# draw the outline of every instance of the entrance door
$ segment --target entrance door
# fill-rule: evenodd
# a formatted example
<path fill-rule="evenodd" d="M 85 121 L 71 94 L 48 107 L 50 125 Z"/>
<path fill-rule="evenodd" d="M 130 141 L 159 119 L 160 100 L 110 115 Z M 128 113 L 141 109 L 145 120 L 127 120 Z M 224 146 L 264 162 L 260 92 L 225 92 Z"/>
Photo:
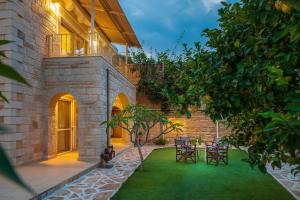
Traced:
<path fill-rule="evenodd" d="M 115 126 L 112 131 L 112 133 L 111 137 L 114 138 L 122 138 L 122 128 L 119 126 Z M 114 114 L 119 114 L 121 112 L 119 108 L 115 107 L 113 107 L 112 112 L 112 116 L 116 115 Z"/>
<path fill-rule="evenodd" d="M 57 147 L 58 153 L 59 153 L 72 150 L 71 149 L 70 147 L 71 137 L 71 129 L 72 131 L 71 122 L 71 101 L 61 100 L 60 99 L 57 103 Z"/>

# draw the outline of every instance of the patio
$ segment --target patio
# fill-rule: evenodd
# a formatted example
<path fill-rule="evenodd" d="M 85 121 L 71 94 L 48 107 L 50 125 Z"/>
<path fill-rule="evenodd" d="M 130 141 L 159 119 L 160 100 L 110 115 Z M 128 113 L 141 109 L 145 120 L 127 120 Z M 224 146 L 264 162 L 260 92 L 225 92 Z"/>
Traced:
<path fill-rule="evenodd" d="M 24 181 L 30 185 L 39 196 L 43 196 L 54 191 L 61 188 L 66 184 L 75 180 L 93 169 L 97 166 L 98 162 L 85 162 L 77 160 L 78 156 L 78 152 L 69 152 L 58 156 L 55 158 L 48 160 L 17 167 L 17 171 Z M 0 189 L 0 199 L 8 199 L 13 200 L 28 199 L 33 197 L 33 196 L 1 176 L 0 181 L 1 188 Z M 122 144 L 114 144 L 116 153 L 117 155 L 121 153 L 129 147 Z"/>

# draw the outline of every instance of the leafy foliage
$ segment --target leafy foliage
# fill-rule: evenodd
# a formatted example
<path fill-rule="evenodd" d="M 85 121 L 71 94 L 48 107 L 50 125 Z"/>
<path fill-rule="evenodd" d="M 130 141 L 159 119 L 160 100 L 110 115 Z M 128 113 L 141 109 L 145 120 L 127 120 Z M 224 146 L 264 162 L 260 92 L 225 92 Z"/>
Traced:
<path fill-rule="evenodd" d="M 300 109 L 299 101 L 300 95 L 300 47 L 300 10 L 299 3 L 295 1 L 263 0 L 242 0 L 238 3 L 231 4 L 223 2 L 223 6 L 219 11 L 219 28 L 207 29 L 202 33 L 207 39 L 206 47 L 202 47 L 197 42 L 193 48 L 185 46 L 185 50 L 181 55 L 174 57 L 167 55 L 163 61 L 165 66 L 164 86 L 159 88 L 157 93 L 161 93 L 171 107 L 190 116 L 189 106 L 194 105 L 198 106 L 205 105 L 205 111 L 213 120 L 226 119 L 228 123 L 233 129 L 233 134 L 228 138 L 233 144 L 250 146 L 248 162 L 253 166 L 258 166 L 264 172 L 266 163 L 271 163 L 273 167 L 280 167 L 283 162 L 300 165 L 300 133 L 299 129 Z"/>
<path fill-rule="evenodd" d="M 10 162 L 3 148 L 0 145 L 0 162 L 1 160 L 0 169 L 0 174 L 9 179 L 28 191 L 32 193 L 34 193 L 34 191 L 20 179 Z M 17 72 L 11 67 L 10 66 L 3 63 L 2 59 L 6 57 L 4 51 L 0 51 L 0 76 L 13 80 L 14 80 L 20 83 L 30 86 L 28 82 Z M 1 123 L 0 126 L 0 134 L 4 134 L 7 130 Z M 8 99 L 4 96 L 2 92 L 0 90 L 0 98 L 9 103 Z M 11 41 L 4 40 L 0 40 L 0 46 L 3 45 L 11 43 L 9 42 Z"/>
<path fill-rule="evenodd" d="M 223 3 L 224 7 L 219 10 L 220 20 L 220 28 L 205 30 L 204 35 L 209 39 L 207 45 L 211 49 L 208 53 L 206 66 L 201 68 L 202 73 L 207 75 L 202 84 L 205 93 L 209 98 L 206 111 L 212 119 L 224 117 L 234 128 L 233 142 L 238 145 L 250 145 L 248 162 L 253 166 L 258 165 L 264 172 L 266 163 L 270 162 L 273 167 L 281 167 L 281 162 L 288 162 L 292 164 L 300 164 L 299 155 L 300 142 L 299 121 L 299 63 L 300 28 L 298 30 L 300 19 L 298 9 L 292 9 L 291 5 L 280 1 L 282 6 L 287 6 L 288 10 L 276 5 L 279 1 L 271 1 L 267 0 L 257 1 L 243 0 L 242 3 L 229 4 Z"/>
<path fill-rule="evenodd" d="M 161 137 L 159 138 L 155 141 L 156 146 L 157 145 L 164 145 L 168 142 L 163 138 Z"/>
<path fill-rule="evenodd" d="M 144 159 L 141 151 L 141 147 L 150 141 L 154 141 L 158 138 L 173 131 L 181 131 L 181 125 L 173 122 L 169 120 L 165 114 L 156 111 L 152 111 L 141 105 L 130 104 L 123 109 L 120 113 L 113 115 L 110 120 L 102 123 L 102 125 L 107 124 L 107 127 L 113 128 L 118 126 L 127 131 L 130 135 L 131 142 L 135 144 L 138 148 L 139 154 L 141 161 L 141 165 L 140 167 L 143 171 L 143 163 Z M 150 139 L 150 130 L 158 124 L 161 124 L 162 128 L 161 132 L 156 136 Z"/>

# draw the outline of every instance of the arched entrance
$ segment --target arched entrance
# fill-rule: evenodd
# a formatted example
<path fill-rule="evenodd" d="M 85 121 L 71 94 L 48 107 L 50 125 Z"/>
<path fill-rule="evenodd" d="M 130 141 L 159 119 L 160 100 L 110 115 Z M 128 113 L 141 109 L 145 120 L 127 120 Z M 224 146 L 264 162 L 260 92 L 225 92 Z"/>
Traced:
<path fill-rule="evenodd" d="M 119 126 L 116 126 L 116 127 L 110 130 L 110 144 L 112 144 L 116 150 L 122 149 L 128 146 L 130 141 L 129 140 L 129 134 Z M 121 112 L 128 104 L 128 98 L 122 93 L 120 93 L 115 99 L 114 104 L 113 102 L 111 115 L 112 116 Z"/>
<path fill-rule="evenodd" d="M 57 154 L 76 151 L 78 148 L 78 141 L 77 126 L 78 122 L 77 118 L 78 114 L 77 107 L 77 103 L 74 97 L 70 94 L 60 94 L 53 97 L 53 98 L 50 104 L 51 115 L 50 122 L 50 134 L 53 136 L 51 141 L 51 145 L 53 149 L 52 153 Z"/>

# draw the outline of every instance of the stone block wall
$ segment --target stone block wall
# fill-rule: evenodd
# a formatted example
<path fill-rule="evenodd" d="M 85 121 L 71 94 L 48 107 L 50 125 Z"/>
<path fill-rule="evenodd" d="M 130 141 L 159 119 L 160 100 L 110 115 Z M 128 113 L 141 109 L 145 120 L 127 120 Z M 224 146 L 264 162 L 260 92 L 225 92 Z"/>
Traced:
<path fill-rule="evenodd" d="M 187 136 L 191 138 L 192 139 L 197 139 L 201 138 L 204 141 L 212 141 L 217 135 L 216 124 L 207 116 L 203 113 L 199 111 L 199 112 L 192 113 L 192 117 L 189 119 L 184 116 L 182 116 L 178 117 L 171 114 L 168 116 L 169 120 L 180 124 L 183 125 L 182 130 L 182 132 L 176 132 L 174 131 L 164 136 L 168 143 L 174 143 L 174 139 L 177 137 L 182 136 Z M 219 137 L 222 137 L 227 135 L 230 134 L 230 129 L 228 129 L 224 123 L 219 123 Z M 159 134 L 160 130 L 160 126 L 158 124 L 157 126 L 152 129 L 154 130 L 151 130 L 151 138 L 153 138 Z"/>
<path fill-rule="evenodd" d="M 52 117 L 54 111 L 53 104 L 51 107 L 51 102 L 57 95 L 64 94 L 70 94 L 74 96 L 76 100 L 78 108 L 78 142 L 79 160 L 90 160 L 99 159 L 99 156 L 106 146 L 107 139 L 105 126 L 100 126 L 100 123 L 106 120 L 107 106 L 106 83 L 106 69 L 109 69 L 109 83 L 110 87 L 109 91 L 110 95 L 109 97 L 110 101 L 109 107 L 111 112 L 113 103 L 115 99 L 120 93 L 125 94 L 130 104 L 131 103 L 135 103 L 135 87 L 102 57 L 71 57 L 69 58 L 49 58 L 44 60 L 44 69 L 46 100 L 45 106 L 50 105 L 49 107 L 45 107 L 45 118 L 48 118 L 45 125 L 48 124 L 48 129 L 44 135 L 44 142 L 48 147 L 45 151 L 45 155 L 56 155 L 56 133 Z"/>
<path fill-rule="evenodd" d="M 200 111 L 192 113 L 191 119 L 186 118 L 186 116 L 175 116 L 172 112 L 167 116 L 171 121 L 179 123 L 183 125 L 182 132 L 172 132 L 164 136 L 168 143 L 174 143 L 174 139 L 179 136 L 188 136 L 193 139 L 198 139 L 199 137 L 204 141 L 212 141 L 216 135 L 216 124 L 206 115 Z M 149 108 L 155 110 L 160 110 L 161 105 L 157 104 L 159 103 L 151 102 L 145 94 L 141 93 L 137 93 L 137 103 L 141 104 Z M 219 122 L 219 138 L 230 134 L 231 129 L 227 127 L 224 122 Z M 156 125 L 150 132 L 150 138 L 156 137 L 160 132 L 160 125 Z"/>
<path fill-rule="evenodd" d="M 9 100 L 9 104 L 2 102 L 0 104 L 0 122 L 5 124 L 10 129 L 10 134 L 0 135 L 0 142 L 9 156 L 14 165 L 18 165 L 36 160 L 42 159 L 42 148 L 43 120 L 44 88 L 42 69 L 42 64 L 43 56 L 45 51 L 46 35 L 55 33 L 57 22 L 56 17 L 50 12 L 39 13 L 33 11 L 34 5 L 33 0 L 0 0 L 0 39 L 4 39 L 14 41 L 13 43 L 0 47 L 4 51 L 8 57 L 5 62 L 12 66 L 26 78 L 31 85 L 31 88 L 2 78 L 0 80 L 0 89 Z"/>

